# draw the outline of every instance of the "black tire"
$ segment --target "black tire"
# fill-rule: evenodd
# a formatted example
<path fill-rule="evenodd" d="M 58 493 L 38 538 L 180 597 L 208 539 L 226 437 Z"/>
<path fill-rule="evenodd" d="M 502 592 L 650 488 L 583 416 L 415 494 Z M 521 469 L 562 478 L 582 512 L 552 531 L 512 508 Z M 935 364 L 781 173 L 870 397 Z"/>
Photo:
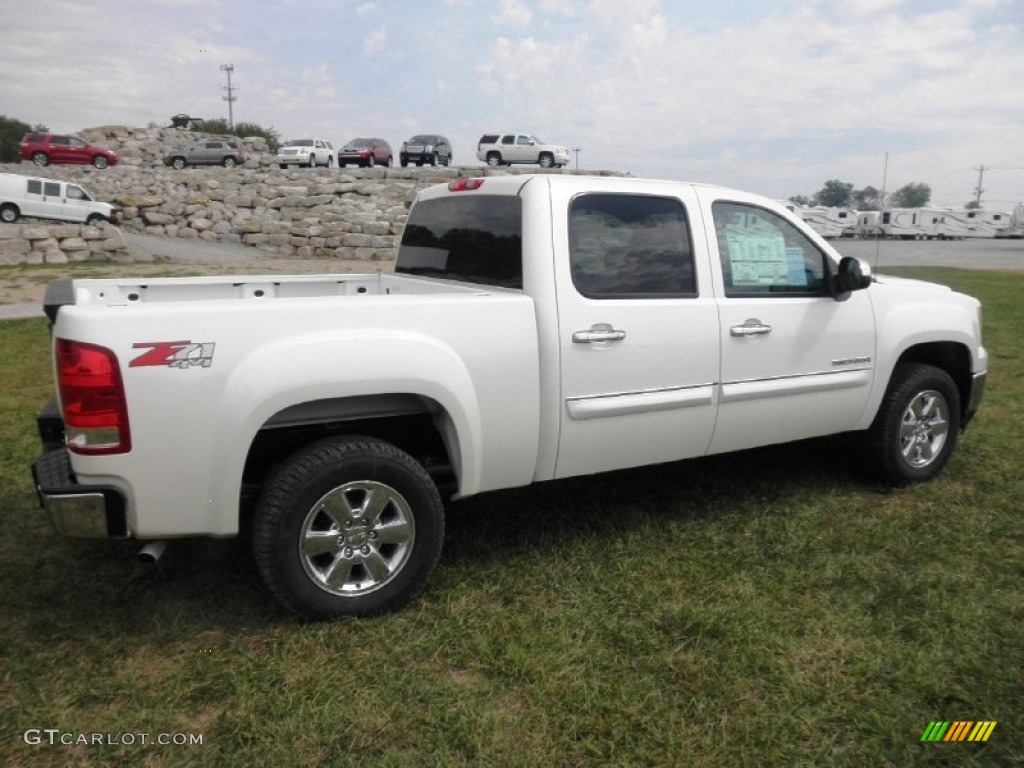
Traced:
<path fill-rule="evenodd" d="M 18 221 L 20 214 L 19 209 L 14 204 L 6 204 L 0 207 L 0 221 L 7 223 L 14 223 Z"/>
<path fill-rule="evenodd" d="M 367 161 L 366 166 L 370 168 L 375 167 L 376 161 L 375 155 L 371 154 Z"/>
<path fill-rule="evenodd" d="M 90 214 L 86 220 L 86 224 L 92 226 L 96 225 L 107 220 L 106 218 L 98 214 Z"/>
<path fill-rule="evenodd" d="M 315 155 L 311 153 L 309 159 L 308 164 L 309 168 L 316 168 L 317 166 L 316 159 Z"/>
<path fill-rule="evenodd" d="M 876 417 L 867 434 L 865 449 L 868 466 L 878 478 L 893 485 L 900 486 L 927 481 L 939 474 L 953 453 L 960 432 L 961 410 L 959 391 L 949 374 L 935 366 L 919 363 L 902 363 L 896 367 Z"/>
<path fill-rule="evenodd" d="M 187 164 L 183 157 L 175 157 L 172 161 L 172 167 L 178 170 L 181 170 L 185 168 Z"/>
<path fill-rule="evenodd" d="M 553 156 L 549 153 L 543 153 L 539 156 L 538 161 L 540 167 L 545 168 L 551 168 L 554 164 L 554 160 Z"/>
<path fill-rule="evenodd" d="M 429 159 L 430 165 L 436 167 L 438 164 L 438 157 L 437 153 L 433 153 Z"/>
<path fill-rule="evenodd" d="M 393 163 L 393 158 L 390 154 L 386 159 L 384 165 L 389 168 L 392 167 Z"/>
<path fill-rule="evenodd" d="M 237 162 L 235 158 L 231 156 L 226 156 L 228 157 L 224 157 L 222 163 L 224 168 L 233 168 L 236 166 Z"/>
<path fill-rule="evenodd" d="M 280 169 L 287 169 L 288 165 L 283 163 L 281 164 L 279 164 Z"/>
<path fill-rule="evenodd" d="M 387 442 L 367 437 L 328 438 L 299 450 L 273 473 L 260 495 L 252 522 L 254 557 L 266 585 L 281 603 L 300 616 L 313 619 L 374 615 L 400 608 L 422 591 L 440 557 L 444 533 L 444 508 L 436 487 L 424 468 L 407 454 Z M 377 509 L 372 518 L 364 513 L 371 504 Z"/>
<path fill-rule="evenodd" d="M 486 161 L 488 166 L 495 167 L 500 166 L 502 163 L 501 155 L 497 152 L 489 152 L 486 157 Z"/>
<path fill-rule="evenodd" d="M 334 164 L 334 159 L 333 155 L 329 155 L 327 164 L 327 168 L 329 169 L 333 168 Z"/>
<path fill-rule="evenodd" d="M 92 160 L 92 164 L 95 168 L 99 169 L 103 169 L 108 168 L 109 162 L 105 156 L 99 155 L 95 155 Z"/>
<path fill-rule="evenodd" d="M 50 162 L 48 156 L 43 152 L 37 152 L 33 154 L 32 160 L 35 165 L 43 167 L 47 166 Z"/>
<path fill-rule="evenodd" d="M 409 162 L 406 158 L 402 158 L 401 160 L 400 158 L 400 164 L 403 168 L 408 166 L 408 162 Z"/>

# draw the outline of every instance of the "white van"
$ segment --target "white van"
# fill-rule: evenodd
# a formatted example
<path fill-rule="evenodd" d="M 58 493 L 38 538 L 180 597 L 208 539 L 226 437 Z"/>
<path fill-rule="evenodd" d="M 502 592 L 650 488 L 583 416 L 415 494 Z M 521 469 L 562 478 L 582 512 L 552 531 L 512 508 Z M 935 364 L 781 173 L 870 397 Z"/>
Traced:
<path fill-rule="evenodd" d="M 16 174 L 0 173 L 0 221 L 14 224 L 21 216 L 89 223 L 96 223 L 100 221 L 115 221 L 118 209 L 107 203 L 95 201 L 83 187 L 77 184 L 50 179 L 28 177 Z"/>

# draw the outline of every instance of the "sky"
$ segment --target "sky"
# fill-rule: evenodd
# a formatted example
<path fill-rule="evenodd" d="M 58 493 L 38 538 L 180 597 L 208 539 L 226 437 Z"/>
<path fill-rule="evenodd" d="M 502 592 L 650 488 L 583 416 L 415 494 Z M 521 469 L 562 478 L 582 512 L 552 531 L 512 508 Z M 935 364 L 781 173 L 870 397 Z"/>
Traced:
<path fill-rule="evenodd" d="M 521 132 L 580 150 L 573 156 L 581 169 L 627 171 L 637 176 L 718 183 L 780 199 L 817 192 L 829 178 L 891 191 L 907 183 L 927 183 L 936 205 L 961 205 L 973 199 L 983 165 L 983 204 L 1004 209 L 1024 200 L 1024 0 L 512 0 L 102 0 L 39 0 L 6 4 L 0 31 L 0 114 L 69 133 L 100 125 L 166 125 L 177 112 L 207 118 L 228 117 L 223 65 L 233 65 L 233 118 L 274 128 L 284 138 L 317 135 L 340 145 L 357 136 L 383 136 L 396 149 L 415 133 L 444 133 L 453 143 L 456 164 L 476 165 L 476 143 L 484 132 Z"/>

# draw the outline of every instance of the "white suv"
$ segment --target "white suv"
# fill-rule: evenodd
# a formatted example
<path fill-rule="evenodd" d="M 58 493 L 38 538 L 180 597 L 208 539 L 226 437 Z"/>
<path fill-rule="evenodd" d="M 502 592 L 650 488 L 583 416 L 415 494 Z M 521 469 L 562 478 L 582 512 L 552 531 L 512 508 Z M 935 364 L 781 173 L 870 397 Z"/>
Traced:
<path fill-rule="evenodd" d="M 510 165 L 514 163 L 537 164 L 545 168 L 559 168 L 569 163 L 569 150 L 566 146 L 545 144 L 534 136 L 523 134 L 484 134 L 478 143 L 477 158 L 491 166 Z"/>
<path fill-rule="evenodd" d="M 321 165 L 331 168 L 335 163 L 335 150 L 329 141 L 318 138 L 301 138 L 287 141 L 280 148 L 276 156 L 276 161 L 282 169 L 286 168 L 290 165 L 304 165 L 312 168 Z"/>

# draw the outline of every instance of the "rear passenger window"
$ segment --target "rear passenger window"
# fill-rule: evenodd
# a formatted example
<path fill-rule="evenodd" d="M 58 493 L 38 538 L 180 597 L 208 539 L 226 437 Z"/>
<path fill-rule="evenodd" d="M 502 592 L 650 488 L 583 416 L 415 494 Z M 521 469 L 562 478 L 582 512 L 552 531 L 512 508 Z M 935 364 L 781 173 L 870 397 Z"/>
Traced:
<path fill-rule="evenodd" d="M 693 297 L 697 295 L 692 246 L 686 212 L 679 199 L 650 196 L 614 194 L 586 194 L 573 199 L 569 211 L 570 263 L 573 283 L 581 295 L 596 299 Z"/>
<path fill-rule="evenodd" d="M 42 183 L 40 180 L 30 179 L 27 183 L 27 192 L 34 194 L 42 194 Z"/>
<path fill-rule="evenodd" d="M 44 191 L 45 195 L 50 196 L 60 196 L 60 183 L 46 182 L 44 184 Z"/>

